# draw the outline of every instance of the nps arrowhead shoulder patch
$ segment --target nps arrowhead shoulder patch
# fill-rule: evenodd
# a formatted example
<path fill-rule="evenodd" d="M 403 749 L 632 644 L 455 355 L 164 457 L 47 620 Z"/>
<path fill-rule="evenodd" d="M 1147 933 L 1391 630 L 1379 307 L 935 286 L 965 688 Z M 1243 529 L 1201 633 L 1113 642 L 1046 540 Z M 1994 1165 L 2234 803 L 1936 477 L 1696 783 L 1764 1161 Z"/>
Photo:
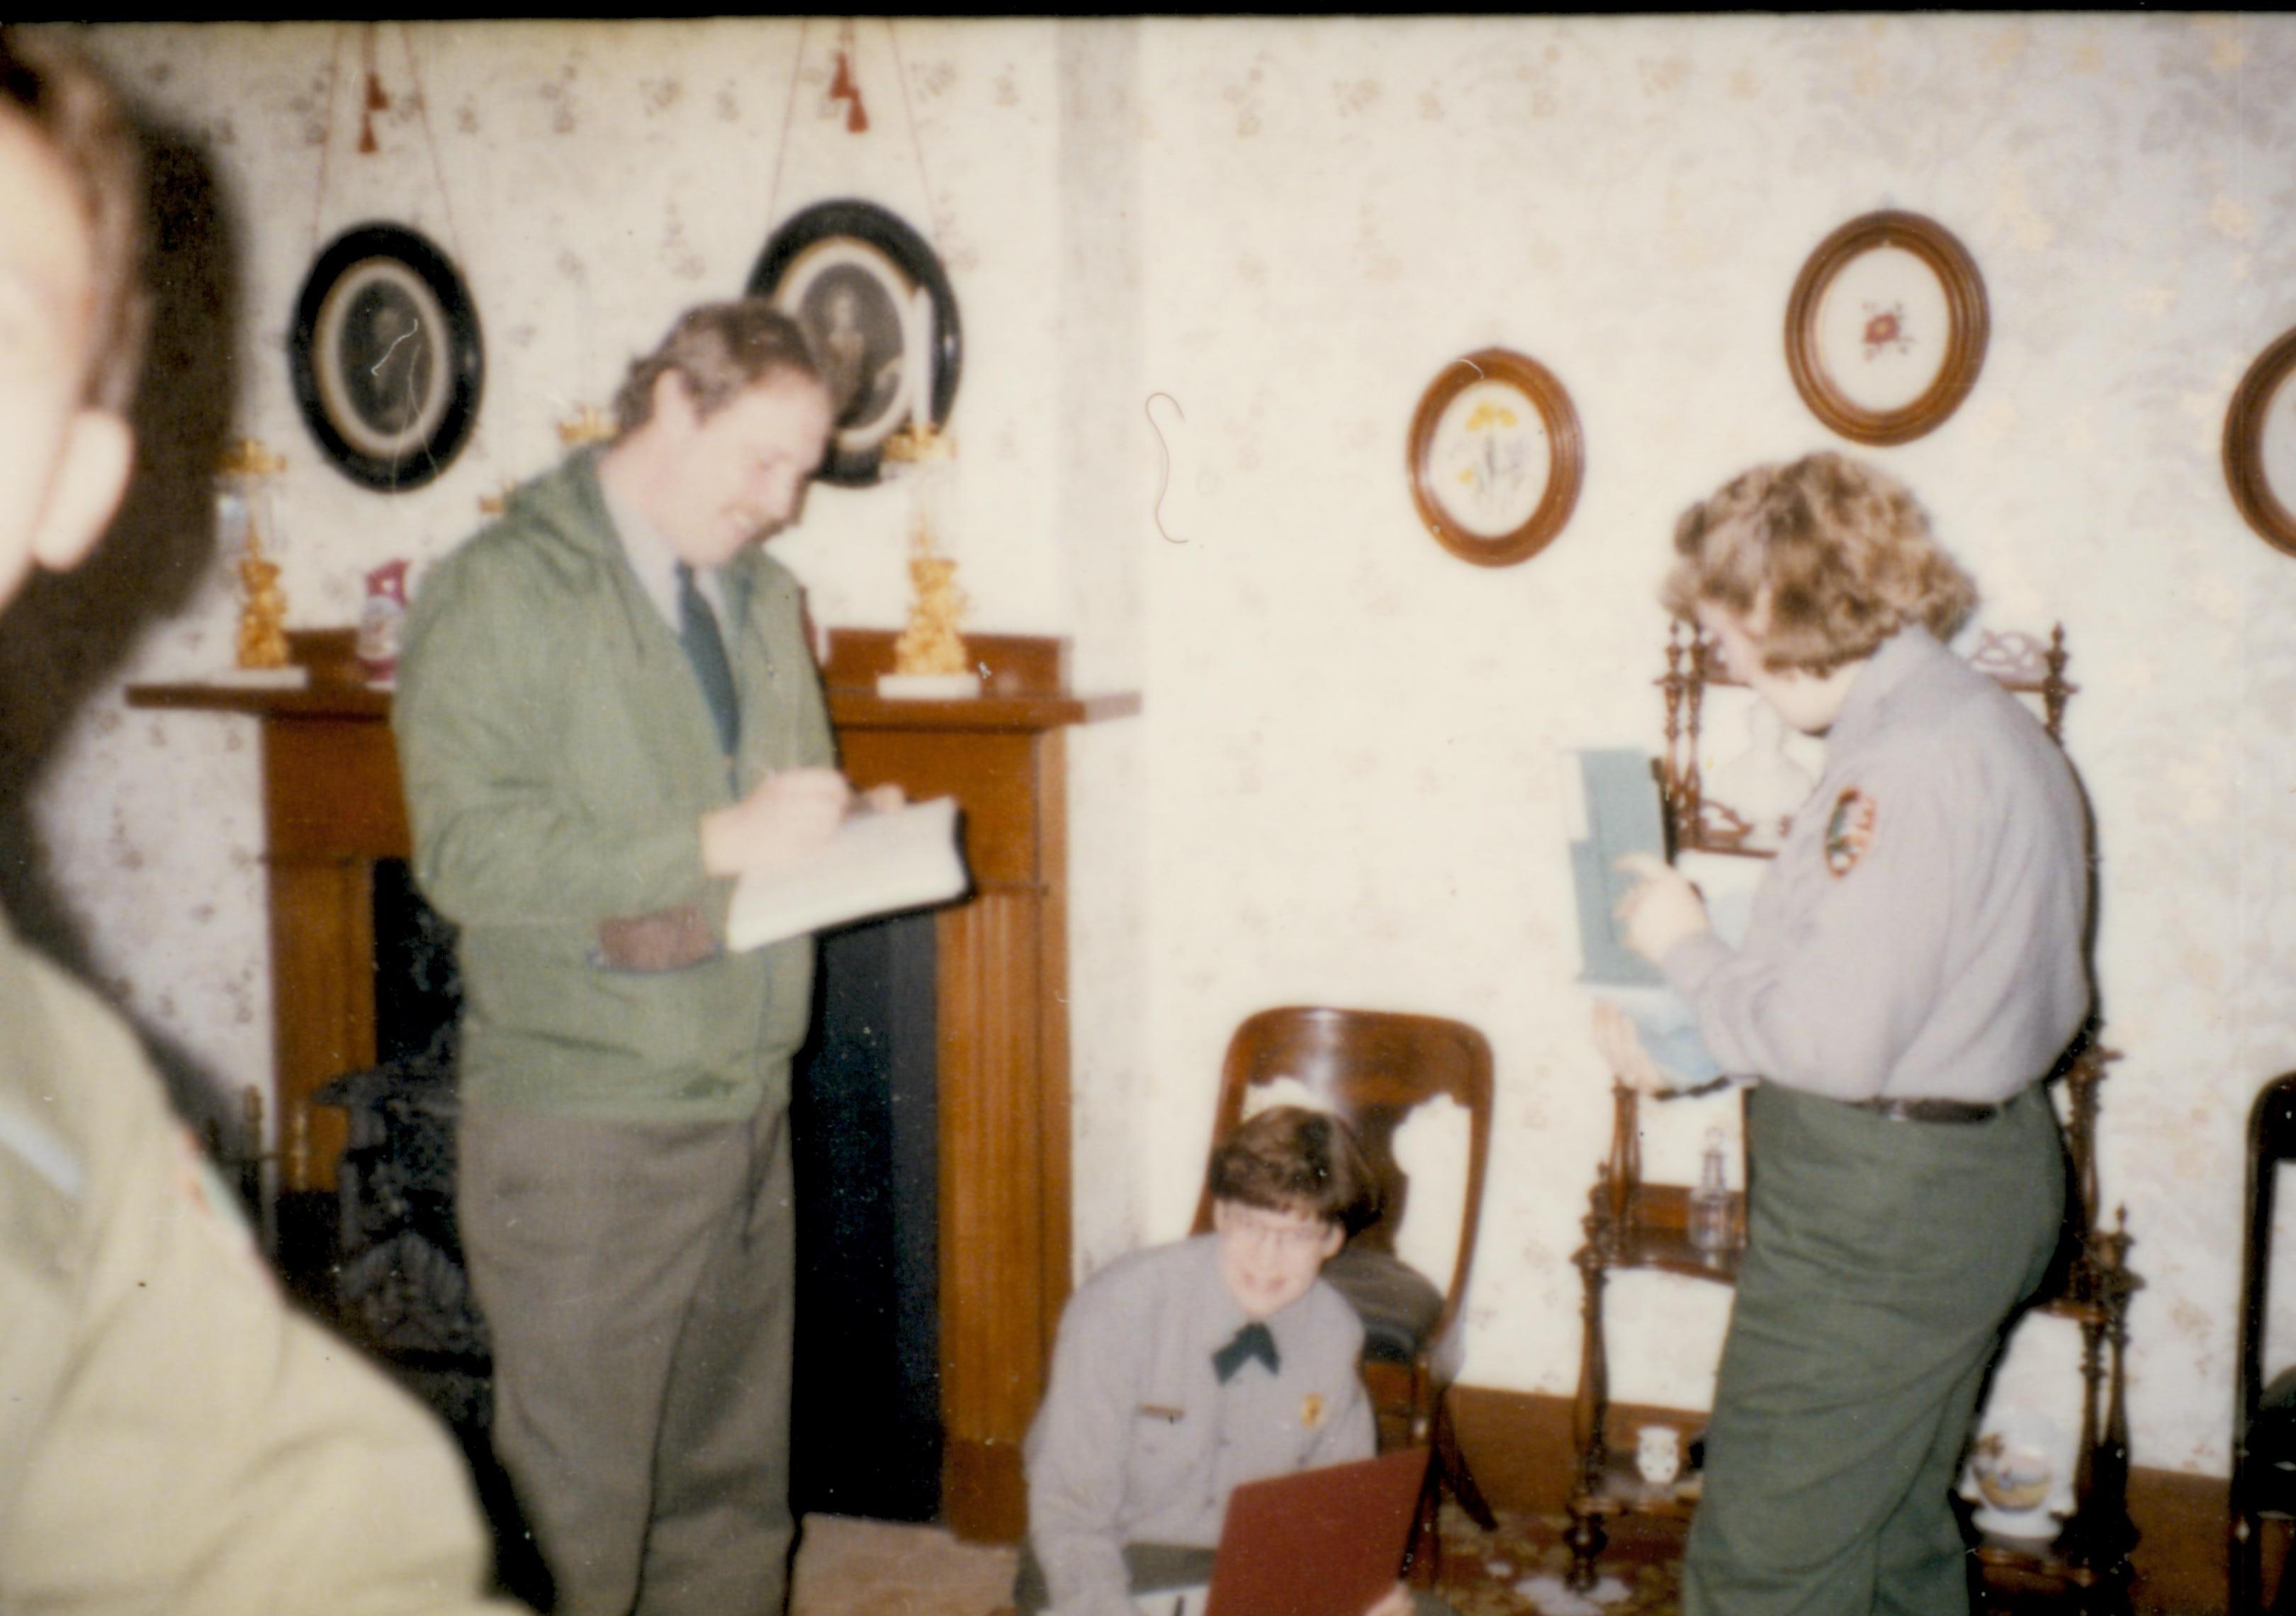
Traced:
<path fill-rule="evenodd" d="M 1824 860 L 1829 874 L 1837 879 L 1849 874 L 1875 843 L 1878 826 L 1878 805 L 1873 797 L 1856 787 L 1846 788 L 1839 794 L 1828 820 L 1824 841 Z"/>

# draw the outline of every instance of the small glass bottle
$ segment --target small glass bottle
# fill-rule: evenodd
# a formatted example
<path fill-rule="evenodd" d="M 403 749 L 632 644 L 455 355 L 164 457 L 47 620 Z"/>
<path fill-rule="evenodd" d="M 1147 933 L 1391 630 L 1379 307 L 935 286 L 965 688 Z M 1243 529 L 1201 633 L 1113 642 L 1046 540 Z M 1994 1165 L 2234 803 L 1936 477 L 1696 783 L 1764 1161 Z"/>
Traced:
<path fill-rule="evenodd" d="M 1693 1247 L 1709 1261 L 1718 1260 L 1734 1245 L 1731 1197 L 1726 1180 L 1724 1136 L 1718 1128 L 1707 1133 L 1699 1185 L 1691 1194 L 1689 1207 L 1689 1237 Z"/>

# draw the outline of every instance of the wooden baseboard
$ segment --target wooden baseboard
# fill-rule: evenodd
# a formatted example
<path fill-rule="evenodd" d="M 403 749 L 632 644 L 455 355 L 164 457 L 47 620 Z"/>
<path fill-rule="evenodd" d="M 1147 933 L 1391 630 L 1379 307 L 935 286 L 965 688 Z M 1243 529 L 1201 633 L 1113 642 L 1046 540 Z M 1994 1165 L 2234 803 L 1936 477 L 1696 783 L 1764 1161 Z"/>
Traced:
<path fill-rule="evenodd" d="M 2139 1467 L 2131 1472 L 2129 1509 L 2142 1537 L 2134 1553 L 2137 1611 L 2223 1612 L 2226 1602 L 2226 1548 L 2228 1517 L 2226 1482 L 2221 1479 Z M 1497 1508 L 1530 1513 L 1554 1513 L 1563 1510 L 1573 1480 L 1572 1399 L 1567 1397 L 1506 1391 L 1461 1384 L 1451 1389 L 1451 1413 L 1462 1448 L 1486 1498 Z M 1703 1425 L 1705 1415 L 1695 1412 L 1614 1402 L 1610 1429 L 1628 1433 L 1641 1423 L 1665 1423 L 1690 1431 Z"/>

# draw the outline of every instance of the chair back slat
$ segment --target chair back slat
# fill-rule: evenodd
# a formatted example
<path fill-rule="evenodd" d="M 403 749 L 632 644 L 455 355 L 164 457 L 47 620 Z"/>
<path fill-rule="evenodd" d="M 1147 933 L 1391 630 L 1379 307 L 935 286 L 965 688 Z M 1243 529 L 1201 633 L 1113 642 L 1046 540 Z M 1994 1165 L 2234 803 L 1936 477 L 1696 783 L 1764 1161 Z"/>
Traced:
<path fill-rule="evenodd" d="M 2239 1336 L 2235 1421 L 2236 1440 L 2256 1411 L 2263 1383 L 2262 1356 L 2268 1307 L 2270 1257 L 2278 1165 L 2296 1158 L 2296 1072 L 2290 1072 L 2265 1085 L 2251 1105 L 2248 1127 L 2247 1210 Z"/>
<path fill-rule="evenodd" d="M 1465 1192 L 1460 1235 L 1436 1340 L 1449 1329 L 1461 1306 L 1472 1268 L 1491 1127 L 1493 1061 L 1488 1043 L 1479 1030 L 1459 1021 L 1400 1013 L 1314 1007 L 1286 1007 L 1259 1012 L 1241 1024 L 1228 1046 L 1211 1136 L 1217 1142 L 1242 1122 L 1248 1091 L 1289 1078 L 1301 1083 L 1314 1101 L 1349 1123 L 1363 1148 L 1379 1194 L 1379 1216 L 1355 1241 L 1390 1252 L 1409 1207 L 1410 1185 L 1393 1152 L 1397 1132 L 1420 1105 L 1447 1095 L 1469 1119 Z M 1194 1227 L 1201 1233 L 1212 1226 L 1209 1185 L 1201 1196 Z"/>

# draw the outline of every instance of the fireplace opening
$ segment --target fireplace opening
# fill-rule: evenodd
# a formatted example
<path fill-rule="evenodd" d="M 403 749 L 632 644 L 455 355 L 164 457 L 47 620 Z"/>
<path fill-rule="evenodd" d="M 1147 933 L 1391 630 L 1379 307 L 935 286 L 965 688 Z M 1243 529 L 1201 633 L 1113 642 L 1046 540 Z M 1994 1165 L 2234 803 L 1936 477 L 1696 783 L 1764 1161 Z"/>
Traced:
<path fill-rule="evenodd" d="M 814 1029 L 798 1063 L 791 1102 L 798 1204 L 798 1294 L 792 1445 L 792 1506 L 798 1510 L 922 1522 L 939 1516 L 942 1446 L 938 1325 L 938 1142 L 934 918 L 923 913 L 857 925 L 822 937 Z"/>
<path fill-rule="evenodd" d="M 794 1510 L 909 1521 L 936 1520 L 940 1509 L 935 927 L 930 914 L 855 925 L 821 939 L 812 1031 L 792 1072 L 791 1136 L 797 1185 L 797 1304 L 791 1498 Z M 453 927 L 422 899 L 403 859 L 377 860 L 373 881 L 377 1066 L 337 1079 L 314 1097 L 347 1110 L 351 1140 L 341 1162 L 331 1311 L 465 1435 L 482 1442 L 488 1399 L 485 1328 L 467 1292 L 453 1218 L 455 1048 L 462 997 Z"/>

